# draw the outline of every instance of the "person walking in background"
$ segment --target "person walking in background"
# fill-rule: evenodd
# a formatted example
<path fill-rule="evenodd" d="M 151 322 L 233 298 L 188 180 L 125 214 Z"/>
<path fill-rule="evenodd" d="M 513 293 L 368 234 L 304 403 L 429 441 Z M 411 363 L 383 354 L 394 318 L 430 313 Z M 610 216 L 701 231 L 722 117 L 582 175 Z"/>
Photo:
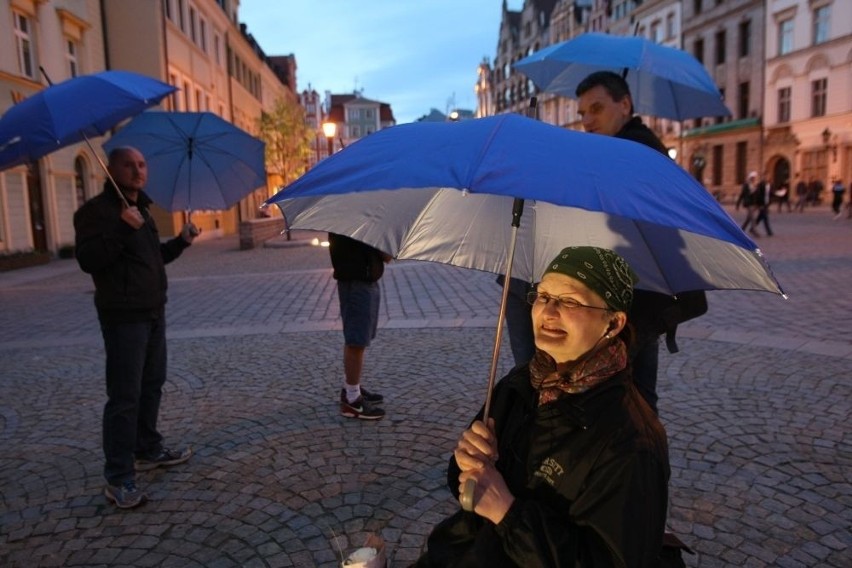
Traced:
<path fill-rule="evenodd" d="M 746 209 L 746 218 L 740 228 L 744 231 L 748 230 L 753 236 L 758 237 L 760 236 L 756 229 L 755 216 L 756 202 L 758 187 L 758 175 L 756 171 L 753 171 L 748 174 L 746 181 L 742 185 L 740 194 L 734 207 L 738 211 L 741 205 Z"/>
<path fill-rule="evenodd" d="M 807 201 L 808 191 L 808 185 L 803 179 L 799 179 L 795 186 L 796 198 L 795 210 L 801 213 L 804 211 L 805 205 Z M 796 177 L 799 178 L 799 174 L 796 174 Z"/>
<path fill-rule="evenodd" d="M 835 178 L 831 187 L 832 193 L 832 209 L 835 214 L 834 219 L 840 218 L 842 211 L 843 198 L 845 193 L 845 189 L 839 178 Z"/>
<path fill-rule="evenodd" d="M 361 242 L 345 236 L 329 233 L 329 249 L 334 278 L 337 282 L 338 295 L 344 336 L 343 362 L 344 370 L 344 380 L 340 395 L 341 416 L 366 420 L 381 420 L 385 415 L 385 411 L 377 406 L 385 401 L 383 395 L 361 388 L 361 380 L 365 351 L 375 337 L 377 331 L 381 294 L 379 281 L 384 272 L 384 264 L 391 260 L 391 256 Z"/>
<path fill-rule="evenodd" d="M 114 187 L 106 183 L 103 192 L 86 202 L 74 215 L 75 255 L 82 270 L 91 275 L 95 286 L 94 300 L 105 346 L 107 403 L 104 407 L 102 429 L 106 479 L 105 496 L 119 508 L 133 508 L 143 503 L 147 497 L 136 483 L 136 472 L 186 462 L 192 455 L 191 448 L 176 450 L 165 447 L 157 426 L 160 404 L 167 371 L 166 330 L 165 312 L 167 279 L 164 265 L 176 259 L 200 232 L 192 223 L 185 224 L 179 236 L 161 244 L 155 223 L 149 212 L 151 200 L 143 191 L 147 181 L 147 166 L 144 156 L 134 147 L 115 148 L 109 155 L 108 170 L 126 200 L 122 201 Z"/>
<path fill-rule="evenodd" d="M 790 191 L 789 184 L 786 182 L 781 184 L 778 189 L 774 191 L 774 196 L 777 202 L 778 207 L 777 210 L 779 214 L 781 213 L 784 206 L 786 206 L 788 213 L 792 211 L 790 196 Z"/>
<path fill-rule="evenodd" d="M 755 217 L 753 225 L 755 228 L 762 222 L 766 231 L 767 236 L 773 236 L 769 221 L 770 200 L 772 193 L 772 187 L 768 180 L 768 176 L 764 175 L 757 187 L 757 191 L 755 199 L 755 206 L 757 210 L 757 216 Z"/>

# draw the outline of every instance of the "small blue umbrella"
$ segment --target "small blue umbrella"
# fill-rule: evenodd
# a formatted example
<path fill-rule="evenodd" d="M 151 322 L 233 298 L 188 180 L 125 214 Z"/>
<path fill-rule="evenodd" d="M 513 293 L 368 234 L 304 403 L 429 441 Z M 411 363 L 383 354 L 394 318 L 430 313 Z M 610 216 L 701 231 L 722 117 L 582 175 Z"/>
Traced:
<path fill-rule="evenodd" d="M 54 151 L 89 138 L 102 135 L 121 121 L 137 114 L 149 107 L 157 104 L 166 96 L 175 91 L 175 87 L 146 76 L 126 71 L 105 71 L 99 73 L 81 76 L 50 86 L 11 107 L 0 119 L 0 170 L 38 159 Z"/>
<path fill-rule="evenodd" d="M 104 144 L 104 149 L 108 152 L 118 147 L 129 146 L 135 147 L 145 156 L 148 166 L 148 181 L 145 191 L 155 203 L 169 211 L 218 210 L 227 209 L 254 190 L 266 184 L 265 161 L 265 143 L 210 112 L 153 112 L 141 113 Z"/>
<path fill-rule="evenodd" d="M 615 36 L 597 32 L 589 32 L 563 42 L 546 47 L 515 63 L 512 67 L 530 78 L 541 91 L 576 98 L 575 92 L 579 83 L 593 71 L 610 71 L 623 74 L 630 88 L 635 111 L 639 114 L 678 120 L 714 116 L 730 116 L 730 112 L 723 102 L 721 93 L 704 67 L 695 57 L 682 50 L 658 44 L 641 37 Z"/>

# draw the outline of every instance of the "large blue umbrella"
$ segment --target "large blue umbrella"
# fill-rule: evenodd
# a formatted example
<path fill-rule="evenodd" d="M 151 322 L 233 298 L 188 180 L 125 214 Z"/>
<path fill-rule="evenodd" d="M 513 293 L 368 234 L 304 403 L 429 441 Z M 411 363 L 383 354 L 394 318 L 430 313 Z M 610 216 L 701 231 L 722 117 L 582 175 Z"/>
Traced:
<path fill-rule="evenodd" d="M 672 161 L 657 152 L 632 141 L 566 130 L 518 115 L 507 114 L 462 122 L 402 124 L 370 135 L 320 163 L 268 201 L 278 204 L 293 229 L 323 230 L 347 235 L 402 259 L 428 260 L 506 275 L 496 331 L 483 416 L 488 417 L 497 368 L 510 278 L 513 274 L 530 281 L 541 276 L 547 263 L 566 245 L 592 245 L 617 250 L 639 275 L 639 288 L 674 293 L 690 290 L 741 288 L 783 293 L 755 246 L 703 187 Z M 473 510 L 473 486 L 467 483 L 460 497 L 465 510 Z"/>
<path fill-rule="evenodd" d="M 145 156 L 148 166 L 148 181 L 145 191 L 155 203 L 169 211 L 216 210 L 227 209 L 252 191 L 266 184 L 265 161 L 265 143 L 210 112 L 154 112 L 141 113 L 104 144 L 107 151 L 124 146 L 136 147 Z"/>
<path fill-rule="evenodd" d="M 514 276 L 530 281 L 541 276 L 547 263 L 566 245 L 593 245 L 617 250 L 639 274 L 638 288 L 673 294 L 693 290 L 742 289 L 782 293 L 759 250 L 702 185 L 670 159 L 636 142 L 563 129 L 518 115 L 507 114 L 455 123 L 416 123 L 397 126 L 369 135 L 325 160 L 268 200 L 279 205 L 292 229 L 314 229 L 346 234 L 400 258 L 434 261 L 503 274 L 511 257 Z M 526 211 L 517 231 L 517 246 L 512 246 L 511 226 L 513 198 L 526 199 Z"/>
<path fill-rule="evenodd" d="M 125 71 L 105 71 L 99 73 L 81 76 L 48 87 L 13 106 L 0 118 L 0 170 L 38 159 L 65 146 L 93 137 L 102 135 L 121 121 L 137 114 L 149 107 L 157 104 L 166 96 L 176 90 L 173 86 L 143 75 Z"/>
<path fill-rule="evenodd" d="M 730 112 L 723 102 L 721 93 L 704 67 L 695 57 L 682 50 L 658 44 L 640 37 L 615 36 L 591 31 L 566 41 L 546 47 L 515 63 L 513 67 L 531 79 L 541 91 L 574 98 L 577 85 L 592 72 L 609 70 L 624 75 L 630 88 L 635 111 L 639 114 L 679 120 L 713 116 L 730 116 Z"/>

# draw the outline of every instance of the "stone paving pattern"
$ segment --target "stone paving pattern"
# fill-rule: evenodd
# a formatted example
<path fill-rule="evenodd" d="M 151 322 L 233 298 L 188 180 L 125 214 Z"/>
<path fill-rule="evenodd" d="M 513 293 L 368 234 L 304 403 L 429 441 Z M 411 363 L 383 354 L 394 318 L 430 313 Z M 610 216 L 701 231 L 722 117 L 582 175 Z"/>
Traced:
<path fill-rule="evenodd" d="M 159 422 L 168 442 L 192 445 L 197 455 L 186 465 L 138 475 L 151 500 L 137 510 L 117 511 L 103 496 L 100 420 L 104 402 L 103 353 L 89 278 L 69 259 L 0 276 L 0 566 L 189 566 L 334 566 L 372 532 L 386 540 L 392 567 L 404 566 L 416 558 L 431 527 L 457 507 L 445 487 L 445 464 L 459 434 L 483 401 L 501 292 L 492 275 L 430 263 L 392 262 L 383 279 L 382 328 L 366 359 L 365 385 L 386 394 L 388 417 L 377 424 L 340 418 L 336 401 L 342 379 L 342 335 L 326 249 L 306 245 L 311 234 L 295 233 L 293 242 L 277 239 L 265 248 L 239 252 L 235 238 L 200 241 L 169 267 L 169 373 Z M 852 567 L 852 428 L 850 424 L 852 355 L 852 221 L 834 220 L 823 206 L 800 214 L 772 214 L 776 236 L 758 240 L 790 299 L 757 292 L 711 292 L 709 313 L 679 331 L 680 354 L 661 352 L 660 413 L 669 435 L 672 466 L 670 528 L 695 550 L 687 566 Z M 506 340 L 499 361 L 500 375 L 512 365 Z"/>

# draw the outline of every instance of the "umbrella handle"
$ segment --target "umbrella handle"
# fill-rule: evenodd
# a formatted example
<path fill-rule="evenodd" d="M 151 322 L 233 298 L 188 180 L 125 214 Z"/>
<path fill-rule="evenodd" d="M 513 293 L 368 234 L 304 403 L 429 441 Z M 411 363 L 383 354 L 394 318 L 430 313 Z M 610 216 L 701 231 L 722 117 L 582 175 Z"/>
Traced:
<path fill-rule="evenodd" d="M 490 413 L 491 401 L 499 357 L 503 326 L 506 310 L 517 236 L 524 205 L 524 200 L 516 197 L 513 202 L 512 218 L 511 227 L 512 225 L 511 237 L 506 269 L 494 346 L 482 421 L 487 424 Z M 465 511 L 472 512 L 475 506 L 474 495 L 476 484 L 475 480 L 469 478 L 460 492 L 459 501 Z"/>
<path fill-rule="evenodd" d="M 473 512 L 475 507 L 474 498 L 474 494 L 476 486 L 476 481 L 473 479 L 468 479 L 465 483 L 459 497 L 460 503 L 464 511 Z"/>

